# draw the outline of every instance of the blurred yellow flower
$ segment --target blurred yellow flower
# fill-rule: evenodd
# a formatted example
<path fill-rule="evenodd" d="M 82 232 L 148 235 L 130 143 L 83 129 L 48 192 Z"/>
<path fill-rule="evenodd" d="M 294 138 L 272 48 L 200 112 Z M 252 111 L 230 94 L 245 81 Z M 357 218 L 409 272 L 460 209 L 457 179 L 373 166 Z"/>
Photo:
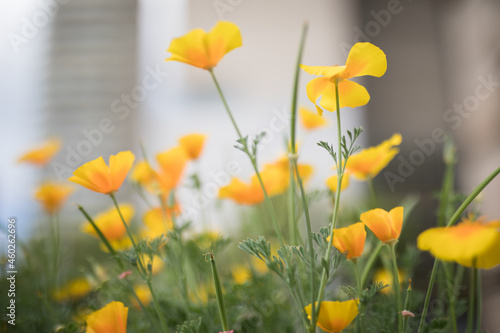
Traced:
<path fill-rule="evenodd" d="M 363 254 L 366 236 L 365 225 L 361 222 L 359 222 L 344 228 L 333 229 L 333 239 L 332 243 L 334 247 L 338 249 L 340 252 L 346 254 L 347 259 L 355 259 L 359 257 Z M 328 237 L 327 241 L 330 241 L 330 237 Z"/>
<path fill-rule="evenodd" d="M 326 180 L 326 184 L 328 188 L 329 188 L 331 192 L 336 193 L 337 189 L 338 181 L 338 177 L 337 175 L 333 175 Z M 341 191 L 343 191 L 349 186 L 350 182 L 349 175 L 348 173 L 344 173 L 341 183 Z"/>
<path fill-rule="evenodd" d="M 139 161 L 132 170 L 131 175 L 131 180 L 143 186 L 149 186 L 153 182 L 157 180 L 157 176 L 156 172 L 147 161 Z"/>
<path fill-rule="evenodd" d="M 43 166 L 47 164 L 57 153 L 60 149 L 62 144 L 60 140 L 56 139 L 52 139 L 47 141 L 41 146 L 37 148 L 31 150 L 27 152 L 18 159 L 18 163 L 28 163 L 33 164 L 39 166 Z"/>
<path fill-rule="evenodd" d="M 392 271 L 391 271 L 384 269 L 380 269 L 378 270 L 377 270 L 373 278 L 374 283 L 375 282 L 381 282 L 385 285 L 388 285 L 388 287 L 381 289 L 380 292 L 386 294 L 392 293 L 394 289 L 393 286 L 393 276 Z M 405 274 L 400 270 L 398 270 L 398 275 L 399 283 L 402 284 L 406 279 Z"/>
<path fill-rule="evenodd" d="M 180 138 L 179 141 L 180 146 L 184 148 L 187 154 L 190 159 L 195 160 L 199 157 L 203 149 L 206 139 L 206 135 L 200 134 L 190 134 Z"/>
<path fill-rule="evenodd" d="M 335 81 L 338 81 L 339 103 L 339 107 L 353 107 L 362 106 L 368 103 L 370 96 L 365 88 L 357 83 L 348 80 L 352 78 L 367 75 L 379 77 L 386 73 L 387 65 L 386 56 L 382 50 L 370 43 L 357 43 L 351 48 L 345 66 L 311 66 L 301 65 L 301 68 L 308 73 L 314 75 L 322 75 L 323 77 L 313 79 L 307 85 L 307 94 L 310 101 L 315 104 L 318 114 L 322 115 L 323 110 L 320 107 L 332 112 L 336 111 L 336 102 Z M 315 102 L 322 96 L 319 106 Z"/>
<path fill-rule="evenodd" d="M 77 301 L 87 295 L 91 292 L 93 288 L 89 282 L 86 278 L 81 277 L 70 281 L 53 292 L 53 296 L 54 300 L 59 302 L 72 301 Z"/>
<path fill-rule="evenodd" d="M 252 275 L 250 270 L 247 266 L 241 265 L 235 265 L 232 270 L 231 272 L 233 279 L 236 284 L 243 284 L 248 281 L 250 280 Z"/>
<path fill-rule="evenodd" d="M 94 222 L 99 229 L 102 233 L 110 242 L 114 241 L 119 240 L 125 235 L 126 229 L 124 225 L 116 208 L 112 207 L 107 210 L 99 214 L 94 218 Z M 134 214 L 134 209 L 132 205 L 128 204 L 122 204 L 118 206 L 126 223 L 129 224 Z M 97 238 L 99 238 L 97 233 L 93 227 L 90 223 L 86 222 L 83 227 L 83 231 Z"/>
<path fill-rule="evenodd" d="M 396 133 L 389 139 L 376 146 L 365 149 L 349 157 L 346 164 L 346 170 L 355 177 L 360 180 L 365 180 L 369 178 L 373 178 L 378 175 L 379 172 L 388 165 L 395 155 L 399 153 L 399 149 L 394 147 L 401 144 L 402 138 L 400 134 Z"/>
<path fill-rule="evenodd" d="M 100 310 L 94 312 L 88 316 L 86 321 L 87 325 L 86 333 L 126 333 L 127 325 L 128 309 L 123 303 L 114 301 L 108 304 Z"/>
<path fill-rule="evenodd" d="M 115 251 L 124 251 L 132 248 L 133 245 L 132 242 L 128 236 L 124 234 L 121 238 L 118 239 L 108 240 L 110 244 Z M 108 249 L 105 244 L 101 242 L 100 245 L 101 250 L 107 253 Z"/>
<path fill-rule="evenodd" d="M 149 256 L 144 255 L 140 255 L 143 263 L 146 269 L 150 264 L 151 266 L 152 274 L 155 275 L 161 271 L 165 266 L 165 264 L 161 257 L 157 255 L 153 255 L 152 261 Z"/>
<path fill-rule="evenodd" d="M 317 326 L 326 331 L 327 332 L 340 332 L 346 328 L 355 318 L 358 314 L 358 309 L 357 300 L 349 300 L 344 302 L 334 301 L 323 301 L 320 306 L 319 315 L 317 319 Z M 311 318 L 311 313 L 312 305 L 310 304 L 304 308 L 310 320 Z"/>
<path fill-rule="evenodd" d="M 299 118 L 303 127 L 309 130 L 313 130 L 327 125 L 327 120 L 323 117 L 314 112 L 307 108 L 303 107 L 299 108 Z"/>
<path fill-rule="evenodd" d="M 74 188 L 68 185 L 59 183 L 51 182 L 45 182 L 36 189 L 35 195 L 35 199 L 41 202 L 43 207 L 47 213 L 51 214 L 59 211 L 61 207 L 74 190 Z"/>
<path fill-rule="evenodd" d="M 158 237 L 163 234 L 167 235 L 166 234 L 173 229 L 173 223 L 170 214 L 166 213 L 160 208 L 154 208 L 149 210 L 144 214 L 143 221 L 148 229 L 147 235 L 153 238 Z"/>
<path fill-rule="evenodd" d="M 430 251 L 432 255 L 441 260 L 448 261 L 454 261 L 464 266 L 487 269 L 497 266 L 500 262 L 500 221 L 493 221 L 488 223 L 484 223 L 480 221 L 471 221 L 465 218 L 461 223 L 450 227 L 432 228 L 425 231 L 420 234 L 417 239 L 417 245 L 420 250 L 426 251 Z"/>
<path fill-rule="evenodd" d="M 219 189 L 218 197 L 222 199 L 230 199 L 240 204 L 244 204 L 249 205 L 256 204 L 262 202 L 264 198 L 263 192 L 259 184 L 253 181 L 249 184 L 245 183 L 237 178 L 232 178 L 230 184 Z"/>
<path fill-rule="evenodd" d="M 210 70 L 217 65 L 220 60 L 230 51 L 242 45 L 242 40 L 239 28 L 234 23 L 223 21 L 219 21 L 208 33 L 201 29 L 195 29 L 183 36 L 172 40 L 167 51 L 172 54 L 170 58 L 165 59 L 165 61 L 179 61 L 203 69 Z"/>
<path fill-rule="evenodd" d="M 120 152 L 116 155 L 111 155 L 109 161 L 109 168 L 106 164 L 102 156 L 83 165 L 73 172 L 73 176 L 68 179 L 93 191 L 106 194 L 112 193 L 118 190 L 122 184 L 133 164 L 135 157 L 130 151 L 123 151 L 125 152 Z"/>
<path fill-rule="evenodd" d="M 152 295 L 150 290 L 148 286 L 143 284 L 139 284 L 141 285 L 137 285 L 133 286 L 133 289 L 140 301 L 145 307 L 149 305 L 152 300 Z M 139 309 L 140 307 L 139 303 L 135 297 L 131 296 L 131 302 L 136 309 Z"/>
<path fill-rule="evenodd" d="M 404 207 L 397 207 L 388 212 L 379 208 L 371 210 L 361 214 L 361 220 L 375 235 L 378 239 L 385 243 L 394 243 L 398 241 L 401 231 L 403 223 L 403 217 Z"/>
<path fill-rule="evenodd" d="M 161 188 L 164 193 L 166 193 L 175 188 L 178 184 L 181 178 L 185 168 L 188 160 L 188 156 L 186 150 L 182 147 L 178 146 L 161 153 L 156 156 L 160 169 L 158 173 L 158 177 Z"/>

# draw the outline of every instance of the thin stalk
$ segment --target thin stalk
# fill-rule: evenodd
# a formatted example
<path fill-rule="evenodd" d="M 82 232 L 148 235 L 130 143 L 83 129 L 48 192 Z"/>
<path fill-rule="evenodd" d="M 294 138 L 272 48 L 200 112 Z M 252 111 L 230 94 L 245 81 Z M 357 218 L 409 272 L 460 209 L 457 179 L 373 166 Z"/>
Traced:
<path fill-rule="evenodd" d="M 446 212 L 449 205 L 449 198 L 452 191 L 453 184 L 454 170 L 454 163 L 450 162 L 451 163 L 447 162 L 444 177 L 440 198 L 438 216 L 437 227 L 441 227 L 445 225 L 446 216 Z"/>
<path fill-rule="evenodd" d="M 281 246 L 285 245 L 284 244 L 283 236 L 279 227 L 277 216 L 266 190 L 260 174 L 258 168 L 256 160 L 248 150 L 247 146 L 244 151 L 249 157 L 263 192 L 266 204 L 271 215 L 271 219 L 272 219 L 277 236 Z M 237 125 L 235 120 L 224 96 L 217 80 L 213 71 L 209 69 L 209 73 L 210 73 L 226 111 L 237 133 L 240 140 L 243 141 L 243 136 Z"/>
<path fill-rule="evenodd" d="M 153 300 L 154 306 L 155 304 L 155 309 L 158 315 L 162 328 L 165 333 L 168 333 L 169 331 L 168 327 L 165 321 L 161 312 L 161 309 L 155 293 L 150 279 L 147 279 L 146 282 L 151 293 Z"/>
<path fill-rule="evenodd" d="M 450 319 L 452 324 L 453 332 L 457 333 L 458 331 L 456 320 L 455 302 L 456 298 L 454 291 L 454 285 L 453 280 L 454 280 L 453 276 L 454 276 L 450 271 L 450 266 L 454 264 L 451 263 L 443 263 L 443 268 L 445 273 L 446 281 L 446 287 L 449 299 L 449 311 Z"/>
<path fill-rule="evenodd" d="M 308 250 L 310 254 L 310 259 L 311 263 L 310 270 L 311 297 L 311 328 L 312 326 L 311 332 L 313 333 L 315 329 L 316 319 L 315 288 L 316 283 L 315 280 L 315 256 L 313 244 L 312 231 L 309 212 L 308 205 L 304 188 L 303 183 L 298 171 L 297 160 L 293 158 L 291 158 L 293 165 L 295 174 L 298 181 L 306 223 L 307 230 Z"/>
<path fill-rule="evenodd" d="M 374 208 L 378 207 L 378 203 L 376 191 L 373 183 L 373 179 L 372 178 L 368 178 L 367 181 L 369 187 L 370 195 L 373 207 Z"/>
<path fill-rule="evenodd" d="M 473 332 L 474 322 L 474 318 L 476 307 L 476 303 L 475 305 L 476 300 L 477 280 L 477 271 L 476 273 L 477 268 L 471 268 L 469 295 L 468 314 L 467 323 L 467 327 L 466 331 L 467 333 L 471 333 Z"/>
<path fill-rule="evenodd" d="M 341 149 L 341 131 L 340 110 L 338 88 L 338 80 L 335 80 L 334 84 L 335 84 L 336 101 L 337 129 L 338 148 L 337 155 L 337 187 L 335 196 L 335 200 L 329 237 L 333 240 L 333 231 L 336 227 L 340 198 L 341 188 L 341 184 L 343 176 L 342 152 Z M 322 301 L 324 296 L 324 291 L 329 275 L 327 268 L 323 268 L 318 295 L 317 302 L 320 305 Z M 323 259 L 327 263 L 327 267 L 329 266 L 331 253 L 332 249 L 332 242 L 328 242 L 328 246 Z"/>
<path fill-rule="evenodd" d="M 446 226 L 449 227 L 453 225 L 459 218 L 463 212 L 468 206 L 497 175 L 500 174 L 500 167 L 495 170 L 484 180 L 479 184 L 456 211 L 450 219 Z M 425 322 L 425 318 L 427 314 L 428 307 L 430 300 L 430 295 L 432 292 L 433 287 L 437 268 L 437 263 L 438 259 L 436 259 L 431 273 L 431 278 L 429 283 L 421 319 L 418 332 L 421 333 Z"/>
<path fill-rule="evenodd" d="M 364 286 L 371 270 L 383 247 L 384 243 L 380 242 L 379 241 L 376 247 L 372 252 L 367 262 L 364 267 L 363 271 L 361 275 L 361 285 Z"/>
<path fill-rule="evenodd" d="M 409 279 L 409 284 L 407 290 L 406 300 L 405 301 L 404 310 L 410 311 L 411 305 L 412 290 L 411 283 L 411 279 Z M 407 333 L 406 332 L 408 327 L 408 321 L 409 317 L 407 316 L 406 315 L 403 319 L 403 332 Z"/>
<path fill-rule="evenodd" d="M 476 268 L 474 269 L 476 277 L 477 292 L 477 313 L 476 317 L 477 319 L 476 327 L 476 332 L 481 332 L 482 316 L 482 298 L 481 281 L 480 270 Z"/>
<path fill-rule="evenodd" d="M 391 251 L 392 263 L 393 279 L 395 295 L 397 307 L 397 312 L 396 310 L 397 315 L 398 325 L 398 332 L 403 332 L 403 322 L 401 313 L 403 309 L 402 308 L 402 304 L 400 286 L 398 269 L 397 262 L 396 253 L 395 251 L 396 243 L 389 243 L 389 247 Z"/>
<path fill-rule="evenodd" d="M 289 230 L 291 237 L 291 241 L 293 245 L 299 245 L 299 239 L 298 235 L 299 233 L 298 228 L 298 224 L 296 220 L 296 212 L 295 197 L 296 189 L 295 178 L 293 170 L 293 165 L 290 161 L 290 168 L 293 172 L 290 172 L 290 186 L 288 190 L 288 208 Z"/>
<path fill-rule="evenodd" d="M 355 259 L 350 259 L 353 263 L 354 267 L 356 281 L 358 293 L 359 305 L 360 303 L 359 309 L 359 313 L 357 317 L 356 333 L 357 332 L 361 332 L 363 331 L 364 323 L 364 317 L 365 305 L 363 301 L 362 300 L 362 291 L 363 289 L 361 281 L 361 276 L 359 266 L 359 262 L 357 258 Z"/>
<path fill-rule="evenodd" d="M 210 261 L 212 273 L 214 284 L 218 306 L 221 323 L 224 331 L 228 331 L 229 329 L 228 327 L 226 313 L 221 284 L 219 275 L 217 269 L 214 256 L 210 253 Z"/>

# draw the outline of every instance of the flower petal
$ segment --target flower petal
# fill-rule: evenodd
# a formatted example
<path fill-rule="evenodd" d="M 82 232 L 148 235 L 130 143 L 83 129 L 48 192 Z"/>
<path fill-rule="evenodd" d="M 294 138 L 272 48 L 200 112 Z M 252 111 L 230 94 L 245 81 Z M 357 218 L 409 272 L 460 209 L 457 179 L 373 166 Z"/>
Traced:
<path fill-rule="evenodd" d="M 384 243 L 389 241 L 394 240 L 393 235 L 391 223 L 389 219 L 389 213 L 382 209 L 376 208 L 378 209 L 373 209 L 362 214 L 360 218 L 363 223 L 374 233 L 376 237 Z"/>
<path fill-rule="evenodd" d="M 355 108 L 354 107 L 366 105 L 370 99 L 370 96 L 365 88 L 359 84 L 348 80 L 341 80 L 338 84 L 338 89 L 340 97 L 339 100 L 339 104 L 340 108 L 347 107 Z M 324 91 L 323 96 L 319 104 L 323 108 L 327 110 L 332 112 L 336 111 L 336 103 L 335 84 L 330 83 Z"/>
<path fill-rule="evenodd" d="M 118 190 L 121 186 L 128 173 L 132 167 L 135 157 L 133 153 L 128 151 L 119 152 L 117 155 L 110 155 L 109 166 L 113 190 Z"/>
<path fill-rule="evenodd" d="M 326 90 L 331 84 L 328 78 L 320 77 L 321 78 L 316 78 L 312 80 L 308 83 L 306 87 L 309 100 L 316 106 L 316 109 L 318 113 L 318 115 L 322 116 L 323 110 L 315 103 L 318 99 Z"/>
<path fill-rule="evenodd" d="M 81 166 L 73 172 L 73 176 L 68 179 L 91 190 L 102 193 L 108 193 L 113 191 L 112 183 L 111 178 L 110 171 L 104 160 L 102 156 L 85 164 Z"/>
<path fill-rule="evenodd" d="M 351 49 L 346 62 L 346 66 L 347 68 L 342 77 L 346 79 L 354 77 L 368 75 L 378 77 L 382 76 L 386 72 L 387 66 L 386 54 L 378 47 L 370 43 L 356 43 Z"/>
<path fill-rule="evenodd" d="M 327 120 L 323 117 L 318 115 L 317 112 L 311 111 L 308 108 L 302 107 L 300 108 L 299 109 L 299 114 L 301 123 L 303 127 L 309 130 L 312 130 L 317 128 L 322 127 L 327 125 Z"/>
<path fill-rule="evenodd" d="M 216 25 L 205 37 L 205 46 L 207 50 L 208 60 L 210 68 L 216 66 L 221 59 L 230 51 L 241 46 L 242 44 L 242 38 L 238 26 L 231 22 L 223 21 L 219 21 Z"/>
<path fill-rule="evenodd" d="M 124 306 L 124 304 L 120 302 L 111 302 L 101 309 L 91 314 L 86 320 L 87 324 L 87 333 L 126 333 L 127 322 L 128 312 L 128 308 Z"/>
<path fill-rule="evenodd" d="M 159 172 L 159 178 L 164 190 L 169 191 L 177 186 L 183 173 L 188 160 L 188 157 L 186 151 L 183 147 L 178 146 L 156 156 L 158 163 L 160 166 L 161 172 Z"/>
<path fill-rule="evenodd" d="M 165 59 L 165 61 L 178 61 L 197 67 L 205 69 L 209 68 L 209 61 L 207 58 L 204 42 L 205 31 L 201 28 L 192 30 L 182 37 L 174 38 L 171 42 L 167 51 L 172 53 L 170 58 Z"/>
<path fill-rule="evenodd" d="M 302 65 L 301 63 L 300 67 L 305 71 L 310 74 L 315 75 L 321 75 L 330 78 L 343 72 L 346 68 L 346 66 L 312 66 Z"/>

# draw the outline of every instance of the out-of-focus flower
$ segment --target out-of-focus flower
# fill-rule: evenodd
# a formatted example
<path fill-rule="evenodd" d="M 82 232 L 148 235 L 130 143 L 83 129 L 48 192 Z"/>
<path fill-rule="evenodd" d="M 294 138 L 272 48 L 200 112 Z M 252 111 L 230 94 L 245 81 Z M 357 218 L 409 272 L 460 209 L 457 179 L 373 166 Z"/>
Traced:
<path fill-rule="evenodd" d="M 74 188 L 68 185 L 59 183 L 51 182 L 46 182 L 39 186 L 35 193 L 35 199 L 39 200 L 47 213 L 51 214 L 55 213 L 59 211 L 61 207 L 74 190 Z"/>
<path fill-rule="evenodd" d="M 171 213 L 166 212 L 161 208 L 153 208 L 144 213 L 143 221 L 146 226 L 148 231 L 144 234 L 151 238 L 155 238 L 161 236 L 162 234 L 166 235 L 170 231 L 172 230 L 173 226 L 172 218 L 171 217 Z"/>
<path fill-rule="evenodd" d="M 131 180 L 141 185 L 146 187 L 150 186 L 153 182 L 157 180 L 157 176 L 156 172 L 147 161 L 139 161 L 132 170 L 131 175 Z"/>
<path fill-rule="evenodd" d="M 236 265 L 231 271 L 233 279 L 236 284 L 243 284 L 251 279 L 251 273 L 250 269 L 246 266 L 242 265 Z"/>
<path fill-rule="evenodd" d="M 86 321 L 87 325 L 86 333 L 126 333 L 127 325 L 128 309 L 123 303 L 114 301 L 108 304 L 100 310 L 94 312 L 88 316 Z"/>
<path fill-rule="evenodd" d="M 131 249 L 133 245 L 128 235 L 124 234 L 121 238 L 118 239 L 108 240 L 110 244 L 116 252 L 117 251 L 123 251 Z M 101 242 L 100 245 L 101 250 L 107 253 L 108 249 L 105 244 Z"/>
<path fill-rule="evenodd" d="M 153 275 L 154 275 L 160 272 L 165 266 L 165 264 L 161 257 L 157 255 L 153 255 L 152 261 L 149 256 L 144 255 L 140 255 L 143 263 L 146 269 L 150 264 L 151 266 L 151 270 Z"/>
<path fill-rule="evenodd" d="M 349 157 L 346 164 L 346 171 L 347 171 L 359 180 L 365 180 L 369 178 L 375 178 L 382 169 L 386 167 L 389 163 L 400 150 L 394 146 L 401 144 L 402 138 L 400 134 L 396 133 L 389 139 L 376 146 L 365 149 Z"/>
<path fill-rule="evenodd" d="M 156 156 L 160 169 L 158 173 L 159 181 L 163 192 L 167 193 L 176 187 L 180 180 L 186 166 L 188 160 L 188 156 L 185 149 L 182 147 L 178 146 L 161 153 Z"/>
<path fill-rule="evenodd" d="M 126 234 L 126 229 L 116 208 L 112 207 L 107 210 L 99 214 L 95 217 L 94 222 L 108 241 L 112 242 L 113 241 L 119 240 Z M 124 219 L 127 224 L 129 224 L 134 214 L 134 209 L 132 205 L 128 204 L 120 204 L 120 210 Z M 97 238 L 99 238 L 97 233 L 91 224 L 87 222 L 84 224 L 83 231 Z"/>
<path fill-rule="evenodd" d="M 386 294 L 393 293 L 394 289 L 393 284 L 394 284 L 392 271 L 391 271 L 384 269 L 380 269 L 378 270 L 377 270 L 373 277 L 373 281 L 376 282 L 381 282 L 385 285 L 388 285 L 388 287 L 381 289 L 380 292 Z M 400 284 L 401 284 L 405 281 L 406 277 L 404 273 L 400 270 L 398 270 L 398 279 Z"/>
<path fill-rule="evenodd" d="M 398 241 L 401 231 L 403 223 L 403 217 L 404 207 L 397 207 L 388 212 L 379 208 L 371 210 L 361 214 L 361 220 L 375 235 L 378 239 L 385 243 L 394 243 Z"/>
<path fill-rule="evenodd" d="M 333 301 L 323 301 L 320 306 L 319 315 L 317 319 L 317 326 L 328 332 L 340 332 L 346 328 L 355 318 L 358 314 L 358 309 L 357 300 L 343 301 L 345 302 Z M 312 306 L 311 304 L 304 308 L 310 320 L 311 318 Z"/>
<path fill-rule="evenodd" d="M 133 289 L 139 300 L 144 306 L 148 306 L 152 300 L 152 295 L 150 290 L 148 286 L 143 284 L 139 284 L 141 285 L 137 285 L 133 286 Z M 136 309 L 140 309 L 140 305 L 135 297 L 131 297 L 131 302 Z"/>
<path fill-rule="evenodd" d="M 420 234 L 417 239 L 417 246 L 420 250 L 427 251 L 440 260 L 456 262 L 464 266 L 469 267 L 488 269 L 500 264 L 500 220 L 487 223 L 480 221 L 472 221 L 465 218 L 462 222 L 454 226 L 448 227 L 432 228 L 425 231 Z"/>
<path fill-rule="evenodd" d="M 112 193 L 118 190 L 122 184 L 133 164 L 135 157 L 130 151 L 123 151 L 125 152 L 120 152 L 116 155 L 111 155 L 109 161 L 109 168 L 106 164 L 102 156 L 83 165 L 73 172 L 73 176 L 68 179 L 93 191 L 106 194 Z"/>
<path fill-rule="evenodd" d="M 127 277 L 128 276 L 132 275 L 134 273 L 130 270 L 129 270 L 122 272 L 118 277 L 119 279 L 123 279 Z"/>
<path fill-rule="evenodd" d="M 299 118 L 302 125 L 302 126 L 308 130 L 313 130 L 327 125 L 327 120 L 323 117 L 314 112 L 307 108 L 303 107 L 302 107 L 300 108 L 299 109 Z"/>
<path fill-rule="evenodd" d="M 181 137 L 179 141 L 180 146 L 184 148 L 187 154 L 190 159 L 195 160 L 201 155 L 206 139 L 206 135 L 200 134 L 191 134 Z"/>
<path fill-rule="evenodd" d="M 386 56 L 381 49 L 370 43 L 357 43 L 351 48 L 345 66 L 309 66 L 301 65 L 301 68 L 309 74 L 324 76 L 311 80 L 307 85 L 307 94 L 310 101 L 315 104 L 318 114 L 321 115 L 323 111 L 320 107 L 332 112 L 336 111 L 336 100 L 335 81 L 338 81 L 339 103 L 340 108 L 347 106 L 352 107 L 362 106 L 368 103 L 370 96 L 365 88 L 357 83 L 350 81 L 351 78 L 368 75 L 378 77 L 382 76 L 386 72 L 387 66 Z M 319 106 L 316 104 L 319 97 L 322 97 Z"/>
<path fill-rule="evenodd" d="M 250 205 L 262 202 L 264 198 L 263 192 L 259 184 L 252 181 L 250 184 L 245 183 L 237 178 L 232 178 L 230 184 L 219 189 L 219 198 L 224 199 L 230 199 L 240 204 Z"/>
<path fill-rule="evenodd" d="M 242 45 L 242 40 L 239 28 L 234 23 L 223 21 L 219 21 L 208 33 L 201 29 L 195 29 L 181 37 L 173 39 L 167 51 L 172 54 L 170 58 L 165 59 L 165 61 L 179 61 L 203 69 L 210 70 L 217 65 L 220 60 L 230 51 Z"/>
<path fill-rule="evenodd" d="M 54 300 L 59 302 L 70 301 L 77 301 L 89 294 L 93 289 L 89 281 L 85 278 L 81 277 L 70 281 L 53 292 L 53 296 Z"/>
<path fill-rule="evenodd" d="M 401 311 L 402 316 L 405 317 L 415 317 L 415 314 L 407 310 L 402 310 L 404 311 Z"/>
<path fill-rule="evenodd" d="M 62 144 L 60 140 L 56 139 L 52 139 L 47 141 L 41 146 L 37 148 L 30 150 L 23 155 L 18 159 L 18 163 L 28 163 L 39 166 L 43 166 L 47 164 L 57 153 L 60 149 Z"/>
<path fill-rule="evenodd" d="M 338 177 L 337 175 L 333 175 L 326 180 L 326 184 L 328 188 L 329 188 L 331 192 L 336 193 L 338 184 Z M 341 183 L 341 191 L 343 191 L 349 186 L 350 182 L 348 173 L 344 173 Z"/>
<path fill-rule="evenodd" d="M 365 242 L 366 237 L 366 233 L 364 225 L 361 221 L 344 228 L 333 229 L 333 238 L 332 245 L 336 248 L 342 253 L 346 254 L 347 259 L 355 259 L 361 256 L 363 253 Z M 330 236 L 327 240 L 330 241 Z"/>

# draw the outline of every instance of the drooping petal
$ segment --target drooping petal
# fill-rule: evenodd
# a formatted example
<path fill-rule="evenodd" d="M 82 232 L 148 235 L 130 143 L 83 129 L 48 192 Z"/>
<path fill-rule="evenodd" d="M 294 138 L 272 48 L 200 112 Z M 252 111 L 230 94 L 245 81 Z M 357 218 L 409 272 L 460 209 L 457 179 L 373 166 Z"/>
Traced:
<path fill-rule="evenodd" d="M 350 107 L 352 108 L 365 105 L 369 102 L 370 96 L 365 88 L 361 85 L 357 83 L 347 80 L 342 80 L 338 82 L 339 100 L 339 104 L 340 108 L 346 107 Z M 323 108 L 327 110 L 332 112 L 336 111 L 336 100 L 335 85 L 331 82 L 323 92 L 323 96 L 319 104 Z"/>
<path fill-rule="evenodd" d="M 321 116 L 323 112 L 323 110 L 316 104 L 319 97 L 323 95 L 329 86 L 332 85 L 329 80 L 330 79 L 323 77 L 319 77 L 321 78 L 316 78 L 312 80 L 308 83 L 306 87 L 309 100 L 316 106 L 317 113 Z"/>
<path fill-rule="evenodd" d="M 317 326 L 328 332 L 340 332 L 346 328 L 355 318 L 359 314 L 357 300 L 350 300 L 342 302 L 336 301 L 325 301 L 321 303 L 319 315 L 317 319 Z M 312 309 L 312 305 L 305 306 L 305 310 L 310 319 Z"/>
<path fill-rule="evenodd" d="M 101 309 L 91 314 L 86 320 L 87 324 L 87 328 L 86 333 L 126 333 L 128 312 L 128 308 L 124 306 L 124 304 L 120 302 L 111 302 Z"/>
<path fill-rule="evenodd" d="M 302 107 L 300 108 L 299 109 L 299 116 L 302 126 L 307 129 L 310 130 L 316 129 L 327 125 L 327 120 L 323 117 L 318 115 L 317 112 L 310 111 L 309 109 Z"/>
<path fill-rule="evenodd" d="M 315 75 L 321 75 L 330 78 L 339 74 L 343 72 L 346 68 L 346 66 L 312 66 L 302 65 L 301 63 L 300 67 L 305 71 L 310 74 Z"/>
<path fill-rule="evenodd" d="M 356 43 L 351 49 L 346 62 L 346 70 L 341 77 L 348 79 L 353 77 L 369 75 L 371 76 L 380 77 L 387 71 L 387 62 L 385 53 L 378 47 L 370 43 Z"/>

